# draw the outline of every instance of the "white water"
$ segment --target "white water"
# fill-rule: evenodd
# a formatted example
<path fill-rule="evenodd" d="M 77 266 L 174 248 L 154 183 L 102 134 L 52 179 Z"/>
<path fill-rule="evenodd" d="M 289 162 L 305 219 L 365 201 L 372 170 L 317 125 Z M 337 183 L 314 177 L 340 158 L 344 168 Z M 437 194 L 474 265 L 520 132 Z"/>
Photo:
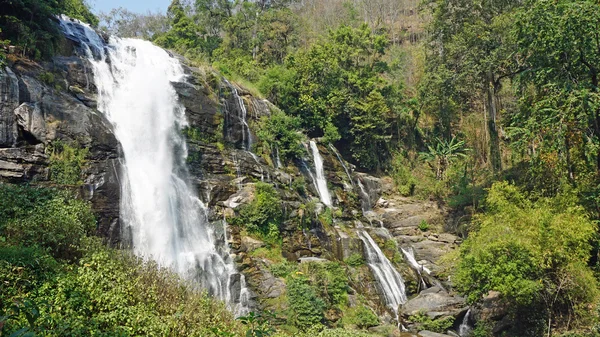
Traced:
<path fill-rule="evenodd" d="M 247 109 L 242 98 L 239 94 L 237 88 L 228 81 L 224 80 L 226 84 L 230 87 L 233 95 L 235 99 L 241 113 L 239 117 L 242 124 L 242 128 L 243 148 L 247 151 L 251 151 L 252 145 L 252 137 L 249 126 L 247 122 Z"/>
<path fill-rule="evenodd" d="M 409 247 L 406 251 L 404 248 L 400 248 L 409 263 L 414 270 L 416 270 L 421 278 L 421 281 L 425 289 L 427 285 L 421 276 L 424 271 L 427 275 L 431 274 L 431 272 L 428 268 L 423 265 L 419 264 L 416 260 L 413 249 Z"/>
<path fill-rule="evenodd" d="M 365 188 L 360 179 L 357 179 L 357 183 L 359 187 L 360 191 L 361 199 L 361 204 L 363 213 L 364 213 L 370 210 L 372 206 L 371 207 L 370 197 Z"/>
<path fill-rule="evenodd" d="M 186 165 L 187 149 L 181 130 L 187 124 L 182 106 L 170 82 L 183 80 L 184 74 L 181 65 L 164 50 L 142 40 L 111 38 L 106 50 L 99 36 L 88 26 L 63 17 L 60 22 L 66 34 L 79 39 L 90 52 L 85 54 L 93 65 L 95 83 L 98 89 L 98 108 L 114 125 L 116 135 L 122 146 L 124 162 L 121 168 L 121 223 L 124 237 L 130 241 L 136 255 L 156 260 L 160 265 L 171 268 L 185 278 L 197 281 L 214 296 L 226 301 L 231 308 L 243 312 L 243 303 L 231 296 L 232 278 L 237 273 L 227 248 L 218 248 L 213 227 L 208 223 L 205 206 L 199 199 L 190 183 Z"/>
<path fill-rule="evenodd" d="M 323 160 L 320 154 L 317 145 L 313 140 L 309 142 L 314 162 L 316 177 L 316 186 L 321 200 L 326 206 L 331 207 L 332 205 L 332 201 L 330 193 L 327 186 L 327 181 L 324 172 L 323 164 Z"/>
<path fill-rule="evenodd" d="M 407 301 L 405 285 L 403 279 L 371 237 L 368 232 L 360 229 L 356 232 L 363 242 L 366 249 L 366 255 L 367 263 L 374 275 L 384 298 L 387 307 L 395 313 L 398 320 L 398 310 L 399 306 Z"/>
<path fill-rule="evenodd" d="M 334 152 L 340 163 L 344 169 L 350 182 L 352 186 L 354 186 L 354 182 L 350 174 L 349 170 L 346 165 L 343 159 L 335 147 L 330 143 L 329 145 L 330 149 Z"/>
<path fill-rule="evenodd" d="M 471 312 L 470 308 L 465 315 L 459 327 L 459 329 L 458 333 L 460 337 L 467 337 L 471 335 L 472 329 L 470 325 L 469 324 L 469 320 Z"/>

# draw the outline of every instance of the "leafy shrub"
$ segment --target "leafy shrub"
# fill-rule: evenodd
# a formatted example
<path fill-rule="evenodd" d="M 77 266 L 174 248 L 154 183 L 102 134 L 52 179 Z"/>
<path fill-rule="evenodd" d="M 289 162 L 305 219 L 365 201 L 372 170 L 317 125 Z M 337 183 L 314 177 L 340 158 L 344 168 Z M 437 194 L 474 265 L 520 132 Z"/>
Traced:
<path fill-rule="evenodd" d="M 418 228 L 423 232 L 424 232 L 428 231 L 430 226 L 426 220 L 423 220 L 419 223 Z"/>
<path fill-rule="evenodd" d="M 345 263 L 349 266 L 353 267 L 357 267 L 361 266 L 365 264 L 365 261 L 362 255 L 358 253 L 352 253 L 345 261 Z"/>
<path fill-rule="evenodd" d="M 292 324 L 304 330 L 321 323 L 324 317 L 322 312 L 325 308 L 325 304 L 323 300 L 317 296 L 315 290 L 310 284 L 307 278 L 300 276 L 292 276 L 288 278 L 286 283 L 290 314 L 288 318 Z"/>
<path fill-rule="evenodd" d="M 273 109 L 270 116 L 265 116 L 261 118 L 257 134 L 263 145 L 263 150 L 274 155 L 277 151 L 281 160 L 286 161 L 302 158 L 306 150 L 300 145 L 305 137 L 300 131 L 299 122 L 298 118 L 292 117 L 287 115 L 282 111 L 278 109 Z"/>
<path fill-rule="evenodd" d="M 71 259 L 79 256 L 86 235 L 91 234 L 95 228 L 95 220 L 88 202 L 75 199 L 66 192 L 52 190 L 43 192 L 34 191 L 29 193 L 29 188 L 25 188 L 26 195 L 35 196 L 38 192 L 41 198 L 35 205 L 30 204 L 33 200 L 27 198 L 19 199 L 12 199 L 12 202 L 19 200 L 23 201 L 25 205 L 15 205 L 12 213 L 16 213 L 17 217 L 8 220 L 0 227 L 7 242 L 15 245 L 36 246 L 45 248 L 54 256 L 58 258 Z M 55 194 L 49 199 L 48 194 Z M 2 184 L 0 191 L 4 189 Z M 14 189 L 10 186 L 8 190 Z"/>
<path fill-rule="evenodd" d="M 359 305 L 356 307 L 351 309 L 347 315 L 345 321 L 350 324 L 354 325 L 361 329 L 366 329 L 371 327 L 378 326 L 380 323 L 378 316 L 369 308 L 363 305 Z"/>
<path fill-rule="evenodd" d="M 450 316 L 445 317 L 437 319 L 432 319 L 426 314 L 421 312 L 415 315 L 409 317 L 409 321 L 413 322 L 418 324 L 420 330 L 428 330 L 433 332 L 444 333 L 453 326 L 454 322 L 454 318 Z"/>
<path fill-rule="evenodd" d="M 318 263 L 305 263 L 300 265 L 299 269 L 308 279 L 317 292 L 317 294 L 324 302 L 328 308 L 335 306 L 344 304 L 347 302 L 348 282 L 345 270 L 340 264 L 335 262 Z"/>
<path fill-rule="evenodd" d="M 492 290 L 499 291 L 510 304 L 523 310 L 534 307 L 536 312 L 554 316 L 566 313 L 577 316 L 583 312 L 577 311 L 597 299 L 597 282 L 587 264 L 590 257 L 590 241 L 595 235 L 596 227 L 581 207 L 575 205 L 577 199 L 568 194 L 560 195 L 554 198 L 541 198 L 534 202 L 530 200 L 515 187 L 504 182 L 493 184 L 486 199 L 487 213 L 477 217 L 475 221 L 476 229 L 461 246 L 460 255 L 455 281 L 458 289 L 468 296 L 469 301 L 476 301 Z M 529 331 L 533 331 L 533 326 L 523 326 Z"/>
<path fill-rule="evenodd" d="M 49 167 L 50 173 L 50 179 L 57 184 L 68 185 L 75 185 L 81 183 L 81 174 L 86 162 L 86 158 L 88 154 L 88 149 L 82 149 L 71 146 L 61 141 L 54 141 L 50 147 L 50 163 Z"/>
<path fill-rule="evenodd" d="M 269 240 L 277 240 L 279 237 L 279 225 L 282 219 L 281 202 L 277 193 L 274 187 L 268 183 L 258 182 L 255 186 L 256 192 L 255 199 L 249 204 L 241 208 L 238 217 L 232 219 L 232 223 L 239 226 L 245 226 L 251 232 L 260 234 Z"/>
<path fill-rule="evenodd" d="M 285 262 L 273 264 L 269 267 L 273 275 L 277 277 L 282 277 L 284 278 L 290 275 L 294 272 L 296 271 L 296 264 L 288 261 L 283 261 Z"/>
<path fill-rule="evenodd" d="M 407 158 L 406 158 L 401 154 L 398 153 L 394 155 L 391 165 L 391 175 L 394 181 L 396 187 L 401 196 L 411 196 L 414 194 L 417 183 L 417 179 L 412 175 Z"/>

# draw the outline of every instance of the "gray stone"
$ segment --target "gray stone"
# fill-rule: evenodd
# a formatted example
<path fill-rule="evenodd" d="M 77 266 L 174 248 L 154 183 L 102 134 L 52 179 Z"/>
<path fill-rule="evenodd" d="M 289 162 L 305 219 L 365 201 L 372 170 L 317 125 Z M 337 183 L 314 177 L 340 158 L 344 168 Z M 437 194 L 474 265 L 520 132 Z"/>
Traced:
<path fill-rule="evenodd" d="M 433 319 L 445 316 L 453 316 L 455 317 L 466 310 L 466 302 L 464 298 L 451 295 L 444 291 L 439 291 L 435 292 L 428 292 L 422 293 L 406 302 L 401 308 L 403 315 L 408 316 L 416 315 L 421 312 L 425 312 L 429 317 Z"/>
<path fill-rule="evenodd" d="M 241 240 L 241 250 L 247 252 L 249 252 L 255 250 L 264 246 L 264 242 L 261 241 L 247 236 L 243 236 Z"/>
<path fill-rule="evenodd" d="M 46 125 L 44 116 L 38 104 L 24 103 L 17 107 L 14 112 L 19 129 L 28 143 L 34 144 L 39 143 L 44 143 L 46 140 Z"/>
<path fill-rule="evenodd" d="M 443 334 L 429 331 L 425 330 L 421 331 L 419 331 L 418 336 L 423 337 L 452 337 L 449 335 Z"/>
<path fill-rule="evenodd" d="M 18 79 L 14 72 L 9 68 L 5 66 L 4 70 L 0 68 L 0 147 L 10 147 L 14 146 L 17 140 L 17 124 L 13 113 L 19 104 L 19 90 Z"/>

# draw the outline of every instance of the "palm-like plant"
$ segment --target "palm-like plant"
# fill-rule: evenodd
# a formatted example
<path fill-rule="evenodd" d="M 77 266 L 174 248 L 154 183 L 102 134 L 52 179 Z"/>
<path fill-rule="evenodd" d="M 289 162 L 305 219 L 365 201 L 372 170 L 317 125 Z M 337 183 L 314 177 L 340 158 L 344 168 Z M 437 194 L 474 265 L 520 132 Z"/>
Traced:
<path fill-rule="evenodd" d="M 465 146 L 465 142 L 453 136 L 449 141 L 438 137 L 436 137 L 434 146 L 428 145 L 428 151 L 420 152 L 420 158 L 426 161 L 435 172 L 436 174 L 436 179 L 441 180 L 444 178 L 447 169 L 454 159 L 465 157 L 468 150 Z"/>

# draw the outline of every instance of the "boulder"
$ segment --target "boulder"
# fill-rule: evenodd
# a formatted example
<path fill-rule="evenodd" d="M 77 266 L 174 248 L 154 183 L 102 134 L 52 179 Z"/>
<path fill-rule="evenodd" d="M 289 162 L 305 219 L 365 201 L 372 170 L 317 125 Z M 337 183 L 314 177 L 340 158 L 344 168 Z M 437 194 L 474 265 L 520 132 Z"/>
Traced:
<path fill-rule="evenodd" d="M 243 236 L 241 240 L 241 251 L 248 252 L 255 250 L 264 246 L 264 242 L 261 241 L 247 236 Z"/>
<path fill-rule="evenodd" d="M 426 291 L 422 292 L 416 297 L 409 300 L 401 307 L 402 314 L 407 317 L 423 312 L 432 319 L 435 319 L 447 316 L 451 316 L 455 317 L 467 310 L 466 302 L 464 298 L 450 294 L 437 287 L 432 287 L 435 289 L 429 289 Z"/>

